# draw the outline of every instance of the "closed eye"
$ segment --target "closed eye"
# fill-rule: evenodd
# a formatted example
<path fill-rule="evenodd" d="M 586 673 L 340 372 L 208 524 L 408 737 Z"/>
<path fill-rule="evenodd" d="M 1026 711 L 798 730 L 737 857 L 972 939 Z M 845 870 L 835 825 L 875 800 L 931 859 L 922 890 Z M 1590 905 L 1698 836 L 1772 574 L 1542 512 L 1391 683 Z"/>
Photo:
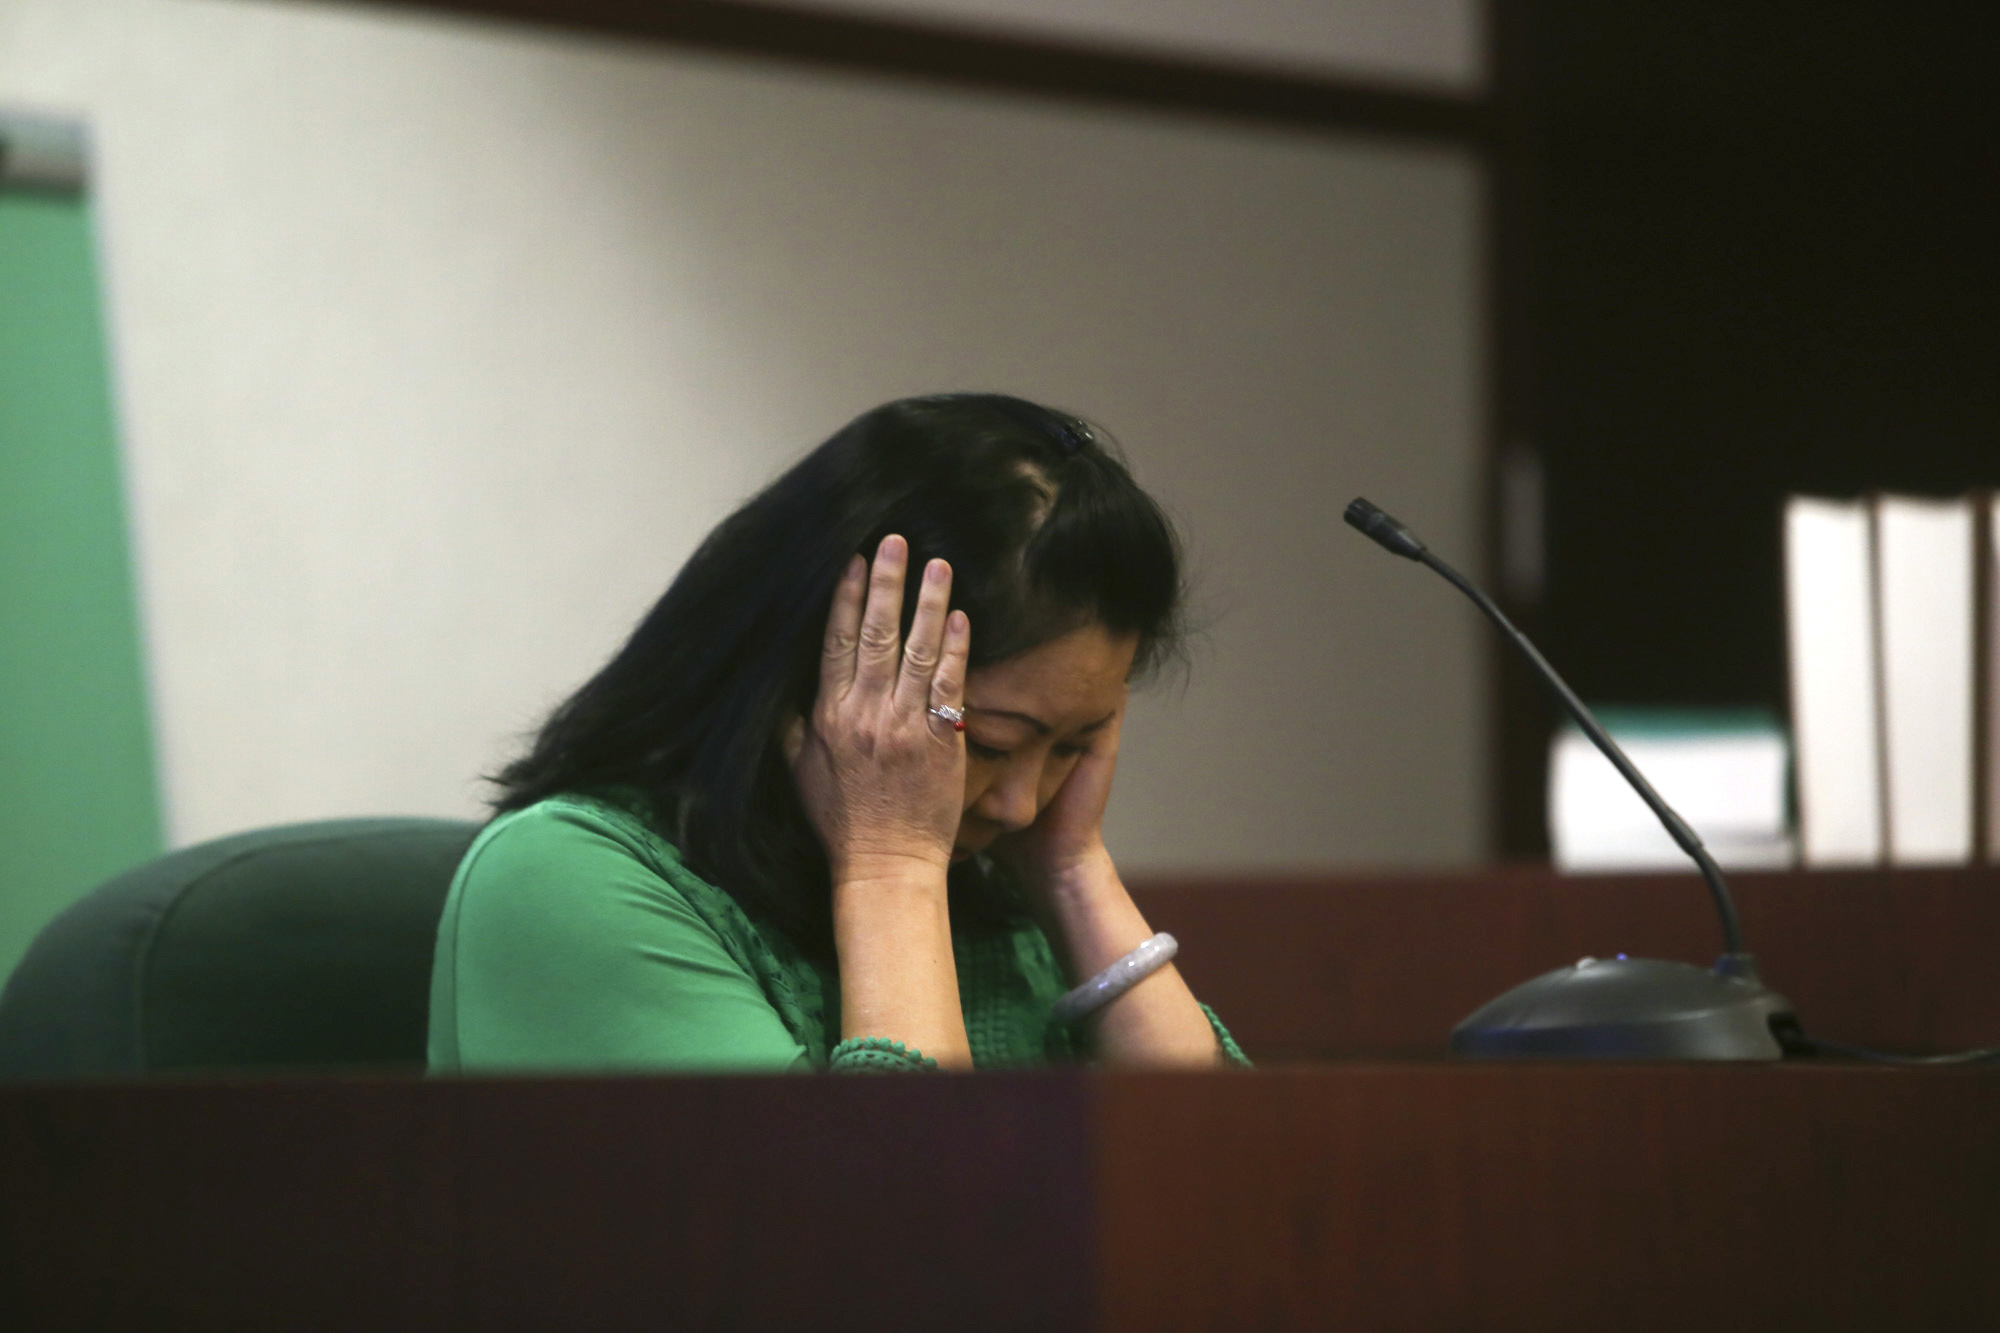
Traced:
<path fill-rule="evenodd" d="M 979 743 L 968 739 L 967 744 L 968 752 L 972 755 L 985 760 L 994 761 L 1001 760 L 1007 757 L 1008 751 Z"/>

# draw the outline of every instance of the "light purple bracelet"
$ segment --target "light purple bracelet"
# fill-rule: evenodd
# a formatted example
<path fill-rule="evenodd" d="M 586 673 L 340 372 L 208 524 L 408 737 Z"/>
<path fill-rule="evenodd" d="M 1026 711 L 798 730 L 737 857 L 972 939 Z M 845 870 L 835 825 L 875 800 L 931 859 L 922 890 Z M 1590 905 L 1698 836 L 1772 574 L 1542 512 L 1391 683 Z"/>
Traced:
<path fill-rule="evenodd" d="M 1102 1008 L 1172 960 L 1178 951 L 1177 942 L 1172 935 L 1162 932 L 1151 937 L 1084 983 L 1067 992 L 1054 1004 L 1053 1015 L 1059 1021 L 1072 1022 Z"/>

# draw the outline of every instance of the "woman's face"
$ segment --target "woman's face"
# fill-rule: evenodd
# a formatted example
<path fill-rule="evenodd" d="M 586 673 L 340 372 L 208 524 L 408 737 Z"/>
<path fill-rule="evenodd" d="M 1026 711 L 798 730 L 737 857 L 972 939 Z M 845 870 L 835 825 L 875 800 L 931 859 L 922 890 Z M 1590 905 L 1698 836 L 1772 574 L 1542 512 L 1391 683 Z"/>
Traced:
<path fill-rule="evenodd" d="M 1000 835 L 1028 827 L 1056 793 L 1081 757 L 1104 738 L 1124 701 L 1138 640 L 1137 634 L 1115 634 L 1094 622 L 1006 660 L 968 672 L 965 690 L 967 761 L 964 807 L 952 857 L 955 861 L 987 848 Z"/>

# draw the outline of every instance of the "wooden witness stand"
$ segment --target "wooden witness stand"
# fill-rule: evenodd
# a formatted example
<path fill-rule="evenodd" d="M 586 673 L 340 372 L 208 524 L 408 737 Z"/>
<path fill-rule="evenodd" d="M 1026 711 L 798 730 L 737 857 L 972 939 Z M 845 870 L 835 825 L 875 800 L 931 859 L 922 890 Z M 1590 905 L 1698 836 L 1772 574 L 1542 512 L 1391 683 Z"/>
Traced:
<path fill-rule="evenodd" d="M 1512 871 L 1463 876 L 1145 888 L 1141 901 L 1156 926 L 1182 935 L 1184 972 L 1266 1064 L 1258 1074 L 1114 1075 L 1074 1071 L 927 1079 L 643 1078 L 428 1081 L 411 1077 L 245 1079 L 0 1087 L 0 1318 L 8 1327 L 947 1328 L 1973 1328 L 2000 1321 L 2000 1070 L 1904 1070 L 1809 1062 L 1776 1067 L 1457 1064 L 1442 1055 L 1449 1024 L 1496 991 L 1587 951 L 1702 958 L 1716 950 L 1704 893 L 1692 876 L 1598 882 Z M 2000 984 L 1986 954 L 2000 934 L 2000 874 L 1944 871 L 1739 878 L 1745 934 L 1815 1034 L 1920 1049 L 2000 1040 Z"/>

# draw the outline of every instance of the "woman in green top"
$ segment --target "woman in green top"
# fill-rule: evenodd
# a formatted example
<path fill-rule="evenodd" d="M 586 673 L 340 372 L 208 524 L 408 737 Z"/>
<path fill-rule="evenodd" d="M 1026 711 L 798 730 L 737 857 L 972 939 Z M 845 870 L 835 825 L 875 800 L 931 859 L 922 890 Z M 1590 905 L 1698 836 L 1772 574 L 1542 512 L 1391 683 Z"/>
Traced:
<path fill-rule="evenodd" d="M 990 1067 L 1086 1056 L 1107 1065 L 1207 1065 L 1243 1057 L 1169 964 L 1074 1023 L 1052 1016 L 1057 998 L 1151 937 L 1101 839 L 1129 684 L 1176 650 L 1182 592 L 1178 546 L 1168 520 L 1084 421 L 1000 395 L 948 395 L 891 402 L 849 423 L 709 535 L 616 656 L 548 719 L 530 750 L 500 773 L 497 813 L 461 863 L 441 922 L 432 985 L 430 1060 L 434 1070 L 555 1068 L 708 1069 Z"/>

